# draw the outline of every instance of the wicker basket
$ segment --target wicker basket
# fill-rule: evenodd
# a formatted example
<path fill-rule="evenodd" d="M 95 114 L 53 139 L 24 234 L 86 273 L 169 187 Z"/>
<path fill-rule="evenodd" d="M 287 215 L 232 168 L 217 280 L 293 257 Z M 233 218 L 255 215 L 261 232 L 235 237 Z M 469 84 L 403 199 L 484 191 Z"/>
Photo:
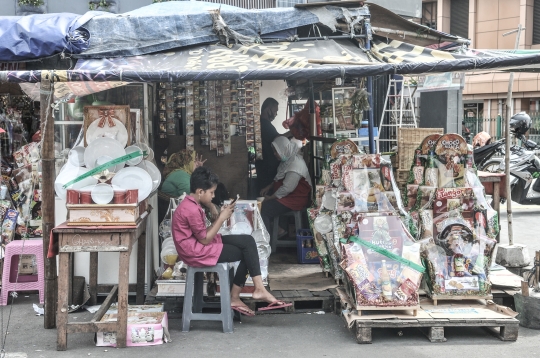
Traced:
<path fill-rule="evenodd" d="M 398 161 L 397 159 L 398 179 L 400 170 L 409 170 L 414 159 L 415 150 L 419 146 L 426 136 L 433 134 L 444 134 L 444 128 L 398 128 Z"/>

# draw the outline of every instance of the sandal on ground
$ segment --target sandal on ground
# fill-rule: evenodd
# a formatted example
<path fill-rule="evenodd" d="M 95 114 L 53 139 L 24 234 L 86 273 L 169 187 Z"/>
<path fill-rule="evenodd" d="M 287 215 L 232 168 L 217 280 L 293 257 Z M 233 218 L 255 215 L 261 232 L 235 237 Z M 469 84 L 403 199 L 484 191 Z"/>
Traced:
<path fill-rule="evenodd" d="M 258 311 L 264 311 L 277 309 L 281 309 L 292 306 L 292 303 L 287 303 L 284 301 L 280 300 L 276 300 L 268 305 L 267 307 L 259 308 Z"/>
<path fill-rule="evenodd" d="M 231 306 L 231 309 L 240 313 L 241 314 L 248 316 L 255 316 L 255 312 L 254 312 L 250 309 L 248 307 L 242 306 Z"/>

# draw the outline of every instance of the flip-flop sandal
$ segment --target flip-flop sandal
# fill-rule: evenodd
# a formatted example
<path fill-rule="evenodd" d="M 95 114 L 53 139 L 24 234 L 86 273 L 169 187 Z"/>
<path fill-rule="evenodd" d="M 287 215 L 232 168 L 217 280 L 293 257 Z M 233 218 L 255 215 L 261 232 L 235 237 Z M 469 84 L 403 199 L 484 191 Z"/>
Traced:
<path fill-rule="evenodd" d="M 279 300 L 276 300 L 268 305 L 267 307 L 259 308 L 258 311 L 265 311 L 277 309 L 281 309 L 292 306 L 292 303 L 287 303 L 283 301 Z"/>
<path fill-rule="evenodd" d="M 255 313 L 248 308 L 247 307 L 239 306 L 231 306 L 231 309 L 244 315 L 249 316 L 255 316 Z"/>

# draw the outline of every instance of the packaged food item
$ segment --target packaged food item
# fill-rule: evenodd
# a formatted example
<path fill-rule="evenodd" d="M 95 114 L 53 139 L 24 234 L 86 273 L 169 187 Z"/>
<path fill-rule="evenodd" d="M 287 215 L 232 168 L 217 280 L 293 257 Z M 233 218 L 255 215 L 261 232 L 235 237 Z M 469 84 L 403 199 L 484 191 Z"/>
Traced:
<path fill-rule="evenodd" d="M 8 209 L 2 223 L 2 232 L 1 236 L 3 245 L 7 244 L 12 241 L 15 230 L 17 224 L 18 212 L 12 209 Z"/>

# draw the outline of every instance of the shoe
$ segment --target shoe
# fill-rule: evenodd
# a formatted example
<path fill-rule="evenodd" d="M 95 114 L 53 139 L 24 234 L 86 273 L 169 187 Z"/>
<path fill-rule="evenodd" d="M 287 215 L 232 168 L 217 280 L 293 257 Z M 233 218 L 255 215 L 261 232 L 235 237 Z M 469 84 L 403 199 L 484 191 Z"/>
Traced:
<path fill-rule="evenodd" d="M 255 316 L 255 312 L 254 312 L 247 307 L 241 306 L 231 306 L 231 309 L 244 315 L 249 316 Z"/>
<path fill-rule="evenodd" d="M 292 306 L 292 303 L 287 303 L 283 301 L 279 300 L 276 300 L 268 305 L 267 307 L 259 308 L 258 311 L 265 311 L 277 309 L 281 309 Z"/>

